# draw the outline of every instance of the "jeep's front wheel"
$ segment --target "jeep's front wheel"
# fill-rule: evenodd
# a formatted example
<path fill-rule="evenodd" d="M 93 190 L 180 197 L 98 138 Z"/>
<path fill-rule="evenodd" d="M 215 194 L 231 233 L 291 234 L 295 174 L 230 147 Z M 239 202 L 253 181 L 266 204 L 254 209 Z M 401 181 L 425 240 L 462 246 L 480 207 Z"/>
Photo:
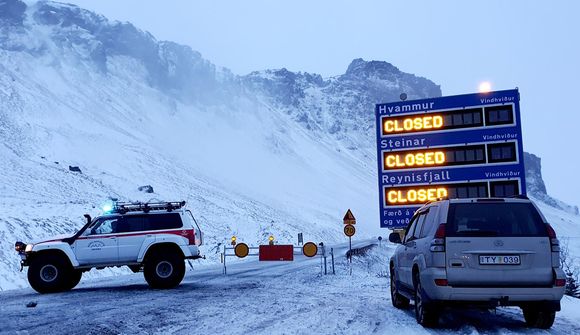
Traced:
<path fill-rule="evenodd" d="M 60 256 L 56 255 L 45 255 L 39 254 L 31 260 L 27 275 L 29 283 L 33 289 L 40 293 L 52 293 L 65 291 L 71 289 L 71 276 L 73 272 L 73 268 L 67 260 Z"/>
<path fill-rule="evenodd" d="M 151 255 L 146 261 L 144 267 L 144 275 L 145 279 L 151 288 L 162 289 L 168 289 L 173 288 L 179 285 L 184 277 L 185 273 L 185 263 L 182 256 L 161 252 Z"/>
<path fill-rule="evenodd" d="M 76 287 L 79 283 L 82 277 L 82 271 L 73 269 L 70 274 L 69 279 L 68 277 L 68 282 L 65 288 L 66 290 L 70 290 Z"/>

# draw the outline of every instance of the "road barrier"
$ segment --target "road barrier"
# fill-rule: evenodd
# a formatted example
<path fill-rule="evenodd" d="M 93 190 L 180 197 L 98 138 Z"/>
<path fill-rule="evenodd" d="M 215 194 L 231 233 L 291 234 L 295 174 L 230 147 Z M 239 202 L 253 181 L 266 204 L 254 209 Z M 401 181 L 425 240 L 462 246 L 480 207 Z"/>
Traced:
<path fill-rule="evenodd" d="M 249 246 L 245 243 L 238 243 L 236 238 L 232 236 L 232 241 L 231 246 L 224 245 L 223 251 L 221 255 L 221 259 L 223 266 L 223 274 L 227 276 L 227 257 L 233 257 L 244 258 L 250 256 L 258 256 L 260 261 L 293 261 L 295 256 L 302 255 L 309 258 L 317 256 L 321 257 L 321 273 L 327 274 L 327 255 L 326 248 L 322 242 L 317 245 L 313 242 L 307 242 L 302 247 L 291 245 L 279 245 L 273 244 L 273 239 L 269 239 L 269 244 L 255 247 Z M 332 273 L 335 274 L 334 259 L 334 253 L 331 247 L 330 254 L 332 263 Z"/>

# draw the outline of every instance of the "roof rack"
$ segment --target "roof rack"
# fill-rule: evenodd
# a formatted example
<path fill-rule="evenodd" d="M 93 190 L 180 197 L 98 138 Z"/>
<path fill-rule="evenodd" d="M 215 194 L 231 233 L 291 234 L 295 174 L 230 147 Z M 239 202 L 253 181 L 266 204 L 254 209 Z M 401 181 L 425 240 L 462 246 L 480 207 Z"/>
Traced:
<path fill-rule="evenodd" d="M 113 208 L 111 212 L 116 213 L 124 214 L 130 212 L 142 212 L 147 213 L 152 210 L 166 210 L 170 212 L 175 209 L 179 209 L 185 206 L 186 202 L 184 200 L 179 202 L 156 202 L 152 203 L 148 202 L 147 203 L 137 202 L 115 202 Z"/>

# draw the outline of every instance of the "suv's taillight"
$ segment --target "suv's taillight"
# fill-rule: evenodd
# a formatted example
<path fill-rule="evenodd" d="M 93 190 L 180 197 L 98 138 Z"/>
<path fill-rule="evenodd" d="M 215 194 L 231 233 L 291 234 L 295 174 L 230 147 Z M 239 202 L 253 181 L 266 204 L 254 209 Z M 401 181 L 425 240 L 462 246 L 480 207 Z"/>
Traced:
<path fill-rule="evenodd" d="M 193 229 L 189 229 L 188 228 L 186 238 L 187 236 L 189 245 L 194 245 L 195 243 L 195 230 Z"/>
<path fill-rule="evenodd" d="M 550 239 L 551 248 L 552 252 L 560 252 L 559 240 L 557 238 L 555 230 L 552 228 L 550 224 L 547 224 L 547 228 L 548 236 Z"/>
<path fill-rule="evenodd" d="M 445 252 L 445 231 L 446 229 L 445 224 L 440 224 L 437 229 L 436 234 L 435 232 L 434 238 L 431 242 L 430 251 L 435 252 Z"/>

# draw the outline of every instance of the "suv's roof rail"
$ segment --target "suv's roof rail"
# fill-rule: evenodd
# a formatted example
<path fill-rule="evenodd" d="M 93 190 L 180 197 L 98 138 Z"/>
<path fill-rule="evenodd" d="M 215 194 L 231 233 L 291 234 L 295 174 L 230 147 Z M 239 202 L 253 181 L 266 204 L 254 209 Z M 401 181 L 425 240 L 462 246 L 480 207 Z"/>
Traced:
<path fill-rule="evenodd" d="M 449 200 L 449 197 L 445 196 L 446 197 L 439 197 L 433 200 L 431 200 L 427 201 L 424 205 L 426 205 L 436 202 L 440 201 Z"/>
<path fill-rule="evenodd" d="M 139 212 L 141 211 L 146 213 L 152 210 L 166 210 L 170 212 L 174 209 L 178 209 L 184 207 L 186 202 L 184 200 L 179 202 L 157 202 L 153 203 L 129 202 L 115 202 L 112 212 L 117 213 L 124 214 L 128 212 Z"/>
<path fill-rule="evenodd" d="M 529 199 L 526 195 L 518 194 L 519 195 L 515 195 L 507 197 L 490 197 L 480 198 L 476 201 L 484 201 L 482 202 L 489 201 L 503 201 L 503 199 L 515 198 L 516 199 L 524 199 L 529 200 Z M 452 199 L 447 196 L 443 197 L 440 197 L 433 200 L 428 201 L 423 205 L 427 205 L 431 203 L 439 201 L 449 200 Z M 462 199 L 460 198 L 452 198 L 455 199 Z"/>
<path fill-rule="evenodd" d="M 529 200 L 528 196 L 527 195 L 519 194 L 517 195 L 510 196 L 510 198 L 524 199 Z"/>

